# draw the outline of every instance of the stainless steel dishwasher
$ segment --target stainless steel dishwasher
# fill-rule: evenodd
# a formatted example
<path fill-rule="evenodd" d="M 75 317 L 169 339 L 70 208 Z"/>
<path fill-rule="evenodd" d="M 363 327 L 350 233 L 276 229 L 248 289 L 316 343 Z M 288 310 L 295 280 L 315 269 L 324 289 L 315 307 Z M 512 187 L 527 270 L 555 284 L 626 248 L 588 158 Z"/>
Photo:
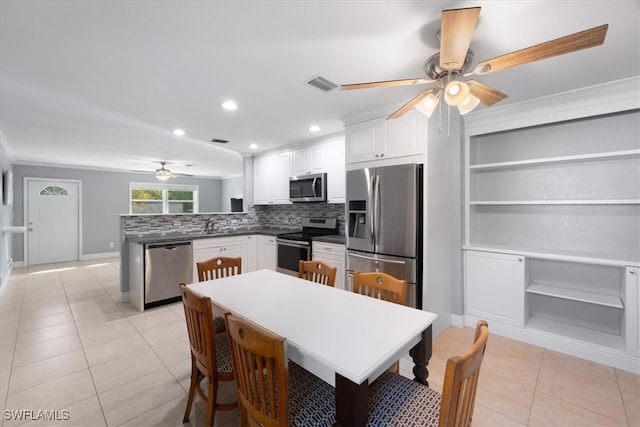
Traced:
<path fill-rule="evenodd" d="M 145 245 L 145 298 L 144 305 L 145 309 L 181 300 L 180 283 L 191 283 L 193 276 L 193 260 L 192 245 L 190 241 L 159 244 L 151 244 Z"/>

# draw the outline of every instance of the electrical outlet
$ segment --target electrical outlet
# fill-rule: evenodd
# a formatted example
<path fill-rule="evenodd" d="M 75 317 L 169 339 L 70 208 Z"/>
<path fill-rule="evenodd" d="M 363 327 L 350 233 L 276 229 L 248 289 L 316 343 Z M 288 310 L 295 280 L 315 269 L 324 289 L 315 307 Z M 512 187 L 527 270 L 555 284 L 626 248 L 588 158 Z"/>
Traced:
<path fill-rule="evenodd" d="M 173 223 L 174 226 L 179 226 L 181 225 L 181 221 L 179 220 L 174 220 Z"/>
<path fill-rule="evenodd" d="M 115 247 L 115 243 L 113 242 L 109 242 L 109 246 L 110 248 L 114 248 Z"/>

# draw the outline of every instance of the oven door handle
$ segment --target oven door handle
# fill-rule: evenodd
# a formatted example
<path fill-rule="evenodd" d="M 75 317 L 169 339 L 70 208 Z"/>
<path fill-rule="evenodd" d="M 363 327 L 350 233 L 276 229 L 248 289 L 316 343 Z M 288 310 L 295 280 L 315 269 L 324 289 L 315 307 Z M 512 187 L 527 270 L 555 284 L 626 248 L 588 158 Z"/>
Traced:
<path fill-rule="evenodd" d="M 296 247 L 300 247 L 302 246 L 307 247 L 311 245 L 308 242 L 304 241 L 284 240 L 276 239 L 276 243 L 284 245 L 287 246 Z"/>

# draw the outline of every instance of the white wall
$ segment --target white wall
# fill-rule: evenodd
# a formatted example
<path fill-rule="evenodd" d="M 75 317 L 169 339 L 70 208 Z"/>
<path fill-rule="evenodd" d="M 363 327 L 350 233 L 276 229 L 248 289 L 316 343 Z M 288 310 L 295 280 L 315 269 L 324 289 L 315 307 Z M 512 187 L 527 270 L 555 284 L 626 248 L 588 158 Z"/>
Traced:
<path fill-rule="evenodd" d="M 243 193 L 244 181 L 242 175 L 237 177 L 221 179 L 221 212 L 230 212 L 231 210 L 230 198 L 243 198 Z M 246 199 L 243 203 L 243 210 L 247 211 L 247 204 Z"/>
<path fill-rule="evenodd" d="M 13 257 L 11 250 L 13 235 L 0 233 L 0 285 L 2 285 L 9 275 L 11 267 L 10 261 Z M 0 229 L 12 225 L 13 205 L 5 205 L 2 203 L 3 197 L 3 186 L 0 182 Z M 0 129 L 0 173 L 13 169 L 13 165 L 6 147 L 6 142 Z M 14 204 L 15 202 L 15 194 L 14 196 Z"/>

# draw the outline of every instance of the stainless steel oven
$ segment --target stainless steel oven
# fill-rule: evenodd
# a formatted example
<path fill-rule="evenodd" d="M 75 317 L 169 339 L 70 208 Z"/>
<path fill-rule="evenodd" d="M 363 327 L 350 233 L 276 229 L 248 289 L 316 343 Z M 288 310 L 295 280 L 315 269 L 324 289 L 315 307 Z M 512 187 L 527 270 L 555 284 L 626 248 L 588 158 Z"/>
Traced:
<path fill-rule="evenodd" d="M 311 244 L 314 236 L 337 234 L 337 218 L 302 218 L 302 232 L 285 233 L 278 235 L 276 239 L 277 247 L 277 263 L 276 270 L 279 272 L 296 276 L 298 275 L 299 261 L 307 261 L 311 260 Z"/>
<path fill-rule="evenodd" d="M 298 265 L 300 260 L 306 261 L 311 260 L 311 245 L 310 241 L 289 239 L 285 237 L 277 237 L 277 266 L 276 271 L 296 276 L 298 275 Z"/>

